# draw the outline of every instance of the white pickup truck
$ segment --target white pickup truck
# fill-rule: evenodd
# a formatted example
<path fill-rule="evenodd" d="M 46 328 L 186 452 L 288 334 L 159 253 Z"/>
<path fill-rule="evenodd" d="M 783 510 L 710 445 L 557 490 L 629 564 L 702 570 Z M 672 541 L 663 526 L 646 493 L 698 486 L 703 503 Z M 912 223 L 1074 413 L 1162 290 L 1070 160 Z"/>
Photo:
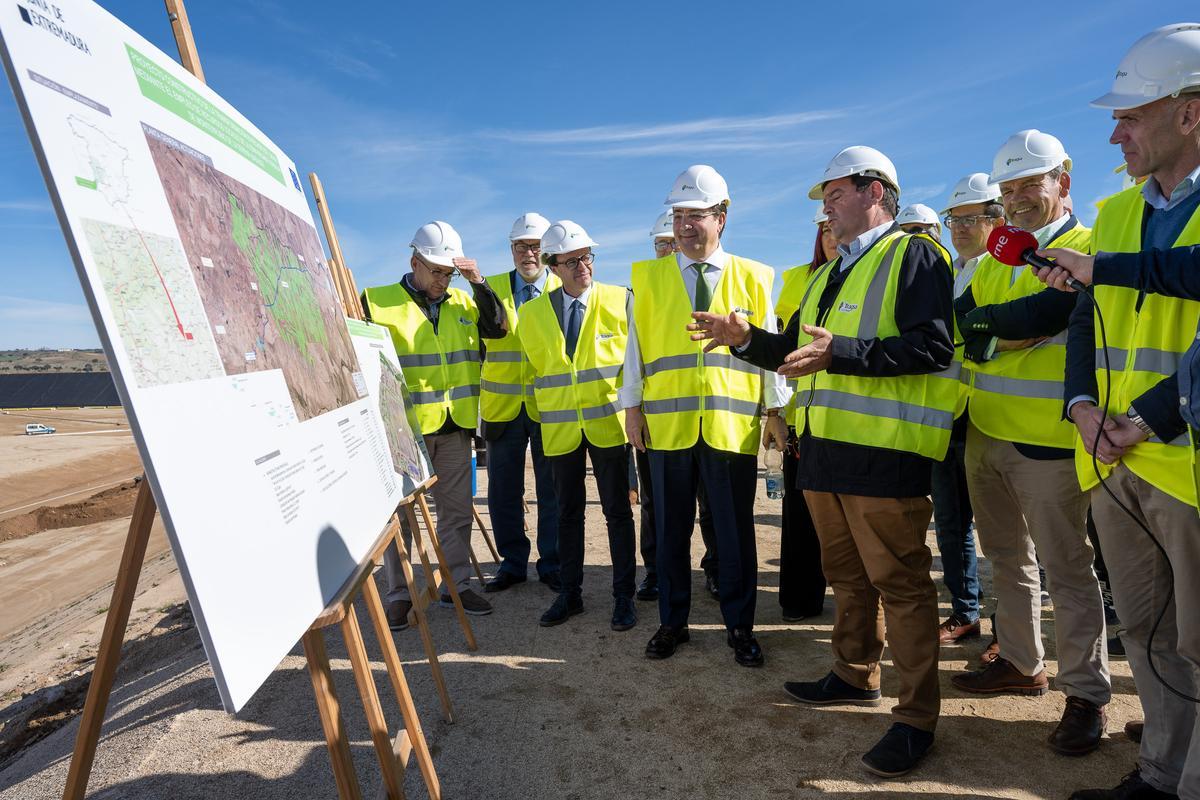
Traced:
<path fill-rule="evenodd" d="M 56 432 L 56 428 L 39 423 L 26 424 L 25 431 L 25 435 L 33 435 L 52 434 Z"/>

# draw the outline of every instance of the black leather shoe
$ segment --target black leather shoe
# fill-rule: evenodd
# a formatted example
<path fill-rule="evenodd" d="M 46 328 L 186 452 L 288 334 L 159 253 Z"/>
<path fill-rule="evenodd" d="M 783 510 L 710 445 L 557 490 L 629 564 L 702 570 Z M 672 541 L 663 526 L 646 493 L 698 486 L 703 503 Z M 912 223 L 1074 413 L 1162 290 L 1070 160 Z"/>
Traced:
<path fill-rule="evenodd" d="M 401 631 L 409 628 L 409 615 L 412 609 L 412 603 L 407 600 L 395 600 L 387 604 L 385 611 L 386 617 L 390 630 L 395 631 Z"/>
<path fill-rule="evenodd" d="M 625 631 L 634 627 L 637 622 L 637 616 L 632 599 L 625 597 L 620 597 L 615 600 L 611 623 L 611 629 L 615 631 Z"/>
<path fill-rule="evenodd" d="M 583 613 L 584 609 L 581 597 L 573 597 L 566 594 L 559 594 L 551 606 L 540 618 L 539 624 L 544 627 L 556 626 L 565 622 L 572 616 Z"/>
<path fill-rule="evenodd" d="M 1118 786 L 1111 789 L 1092 789 L 1078 790 L 1070 795 L 1070 800 L 1176 800 L 1178 795 L 1156 789 L 1143 780 L 1138 769 L 1134 769 L 1131 773 L 1124 776 Z"/>
<path fill-rule="evenodd" d="M 646 657 L 652 659 L 665 659 L 673 655 L 678 645 L 689 641 L 689 631 L 686 625 L 677 628 L 667 625 L 662 625 L 647 644 L 645 652 Z"/>
<path fill-rule="evenodd" d="M 864 690 L 850 685 L 831 671 L 821 680 L 813 682 L 785 682 L 784 687 L 785 692 L 797 701 L 813 705 L 849 705 L 871 707 L 879 706 L 881 699 L 881 690 Z"/>
<path fill-rule="evenodd" d="M 720 598 L 718 579 L 716 574 L 706 573 L 705 580 L 705 589 L 712 598 L 719 600 Z"/>
<path fill-rule="evenodd" d="M 550 589 L 556 593 L 561 593 L 562 589 L 562 585 L 559 571 L 555 571 L 540 576 L 539 578 L 540 582 L 547 585 Z"/>
<path fill-rule="evenodd" d="M 526 577 L 517 575 L 501 570 L 489 581 L 483 587 L 483 593 L 494 593 L 503 591 L 515 585 L 526 582 Z"/>
<path fill-rule="evenodd" d="M 862 762 L 868 771 L 885 778 L 899 777 L 911 771 L 932 746 L 934 737 L 932 732 L 924 731 L 903 723 L 895 723 L 874 747 L 862 757 Z"/>
<path fill-rule="evenodd" d="M 764 662 L 763 652 L 750 628 L 733 628 L 728 631 L 727 640 L 728 645 L 733 648 L 735 660 L 739 665 L 747 667 L 761 667 Z"/>
<path fill-rule="evenodd" d="M 657 600 L 659 596 L 659 591 L 656 576 L 647 575 L 640 584 L 636 592 L 636 598 L 641 601 L 650 601 Z"/>
<path fill-rule="evenodd" d="M 1048 739 L 1051 748 L 1060 755 L 1079 756 L 1092 752 L 1099 746 L 1100 740 L 1104 734 L 1107 720 L 1104 708 L 1082 698 L 1069 696 L 1066 699 L 1066 706 L 1060 722 Z"/>

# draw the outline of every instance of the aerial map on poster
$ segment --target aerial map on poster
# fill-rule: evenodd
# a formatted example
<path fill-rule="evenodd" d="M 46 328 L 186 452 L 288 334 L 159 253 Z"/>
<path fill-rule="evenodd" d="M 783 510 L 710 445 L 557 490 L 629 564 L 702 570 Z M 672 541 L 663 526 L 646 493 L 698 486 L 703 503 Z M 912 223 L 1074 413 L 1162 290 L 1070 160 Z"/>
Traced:
<path fill-rule="evenodd" d="M 387 371 L 373 351 L 366 372 L 350 336 L 295 165 L 274 143 L 221 97 L 98 5 L 86 0 L 29 0 L 0 8 L 0 52 L 84 289 L 174 551 L 224 705 L 230 712 L 240 709 L 292 647 L 373 545 L 401 497 L 427 473 L 418 438 L 384 422 L 404 410 L 404 399 Z"/>
<path fill-rule="evenodd" d="M 375 407 L 386 435 L 393 470 L 401 485 L 403 496 L 411 495 L 417 487 L 432 475 L 432 466 L 416 414 L 415 406 L 405 383 L 390 332 L 382 326 L 349 318 L 346 323 L 350 331 L 359 362 L 362 366 L 364 381 L 375 402 Z"/>

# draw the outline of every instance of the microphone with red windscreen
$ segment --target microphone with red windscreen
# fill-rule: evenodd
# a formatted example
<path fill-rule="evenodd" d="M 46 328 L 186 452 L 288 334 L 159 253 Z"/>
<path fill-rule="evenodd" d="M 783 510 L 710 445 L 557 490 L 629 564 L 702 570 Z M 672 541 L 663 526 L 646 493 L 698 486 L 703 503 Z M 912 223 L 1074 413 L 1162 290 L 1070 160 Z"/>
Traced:
<path fill-rule="evenodd" d="M 1055 262 L 1036 254 L 1038 243 L 1033 234 L 1016 226 L 1002 226 L 993 230 L 988 239 L 987 245 L 988 251 L 997 261 L 1010 266 L 1030 265 L 1039 268 L 1055 268 Z M 1085 292 L 1087 287 L 1075 278 L 1068 277 L 1066 284 L 1078 292 Z"/>

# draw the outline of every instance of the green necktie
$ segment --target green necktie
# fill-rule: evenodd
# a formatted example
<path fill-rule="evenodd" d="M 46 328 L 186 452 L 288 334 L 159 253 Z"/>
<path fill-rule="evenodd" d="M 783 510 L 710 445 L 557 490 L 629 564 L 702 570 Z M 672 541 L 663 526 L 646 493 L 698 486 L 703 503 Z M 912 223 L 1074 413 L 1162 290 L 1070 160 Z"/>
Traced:
<path fill-rule="evenodd" d="M 712 292 L 705 277 L 704 272 L 709 265 L 703 261 L 692 265 L 696 272 L 697 278 L 695 293 L 694 310 L 699 311 L 708 311 L 711 304 L 712 296 Z"/>

